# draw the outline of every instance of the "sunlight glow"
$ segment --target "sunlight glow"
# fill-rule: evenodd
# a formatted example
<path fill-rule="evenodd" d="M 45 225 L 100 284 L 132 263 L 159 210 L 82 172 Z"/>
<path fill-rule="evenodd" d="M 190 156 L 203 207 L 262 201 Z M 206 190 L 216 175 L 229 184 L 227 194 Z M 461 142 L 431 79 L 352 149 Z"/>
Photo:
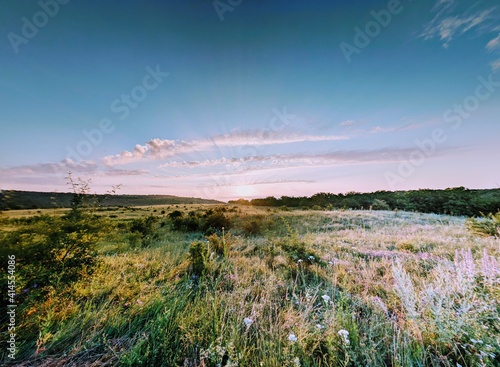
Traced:
<path fill-rule="evenodd" d="M 255 196 L 257 193 L 254 186 L 250 185 L 242 185 L 240 186 L 235 186 L 233 187 L 233 191 L 234 195 L 240 198 L 246 199 Z"/>

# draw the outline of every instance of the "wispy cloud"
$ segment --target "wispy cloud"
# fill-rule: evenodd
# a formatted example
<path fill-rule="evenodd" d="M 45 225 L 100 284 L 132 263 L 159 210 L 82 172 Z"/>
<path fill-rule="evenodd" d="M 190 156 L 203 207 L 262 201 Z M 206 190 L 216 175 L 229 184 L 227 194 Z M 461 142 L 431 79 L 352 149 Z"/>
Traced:
<path fill-rule="evenodd" d="M 136 145 L 132 151 L 124 151 L 118 154 L 104 157 L 101 161 L 106 165 L 111 166 L 124 164 L 146 160 L 159 160 L 173 157 L 188 153 L 213 150 L 222 147 L 275 145 L 308 142 L 347 140 L 348 136 L 316 135 L 312 135 L 290 132 L 263 130 L 248 130 L 244 131 L 237 131 L 200 140 L 184 141 L 153 139 L 147 142 L 143 145 Z"/>
<path fill-rule="evenodd" d="M 500 17 L 497 11 L 499 7 L 484 7 L 481 2 L 470 3 L 464 1 L 463 5 L 467 7 L 465 11 L 460 11 L 458 1 L 452 0 L 438 0 L 431 11 L 436 12 L 434 17 L 430 22 L 426 24 L 420 36 L 426 40 L 435 38 L 439 38 L 444 48 L 448 48 L 455 39 L 464 34 L 470 32 L 475 36 L 493 33 L 497 35 L 485 44 L 485 49 L 489 52 L 500 50 L 500 27 L 498 23 Z M 491 62 L 490 66 L 493 72 L 498 71 L 498 60 Z"/>
<path fill-rule="evenodd" d="M 500 59 L 496 59 L 498 60 L 493 61 L 490 65 L 493 72 L 498 72 L 496 71 L 500 70 Z"/>
<path fill-rule="evenodd" d="M 217 145 L 226 146 L 257 145 L 264 145 L 285 144 L 301 142 L 311 142 L 326 141 L 345 140 L 349 138 L 347 136 L 317 135 L 312 135 L 293 132 L 289 132 L 266 130 L 248 130 L 244 131 L 237 131 L 227 134 L 215 136 L 209 140 Z"/>
<path fill-rule="evenodd" d="M 461 14 L 453 14 L 456 2 L 452 0 L 439 0 L 432 10 L 438 13 L 434 17 L 424 28 L 420 36 L 427 40 L 435 38 L 439 38 L 443 43 L 443 47 L 447 48 L 456 37 L 461 35 L 474 29 L 477 29 L 486 22 L 493 19 L 492 14 L 495 8 L 489 8 L 473 12 L 469 11 Z"/>
<path fill-rule="evenodd" d="M 41 163 L 30 165 L 18 166 L 7 168 L 0 168 L 0 176 L 6 177 L 9 176 L 22 176 L 45 175 L 64 175 L 70 172 L 77 174 L 88 174 L 104 176 L 125 176 L 146 174 L 149 171 L 143 170 L 120 169 L 105 167 L 91 161 L 84 161 L 76 163 L 69 159 L 58 162 Z"/>
<path fill-rule="evenodd" d="M 430 120 L 425 122 L 407 123 L 403 125 L 395 126 L 375 126 L 368 130 L 364 131 L 370 134 L 376 134 L 396 132 L 414 130 L 426 127 L 430 125 L 436 125 L 437 121 Z"/>
<path fill-rule="evenodd" d="M 497 49 L 500 49 L 500 32 L 498 35 L 487 43 L 486 48 L 490 52 Z"/>
<path fill-rule="evenodd" d="M 376 126 L 372 128 L 367 132 L 374 134 L 384 133 L 397 131 L 399 129 L 395 127 L 386 127 Z"/>
<path fill-rule="evenodd" d="M 358 122 L 354 120 L 348 120 L 341 122 L 339 125 L 343 127 L 351 127 L 357 124 Z"/>
<path fill-rule="evenodd" d="M 154 138 L 143 145 L 138 144 L 130 151 L 124 151 L 118 154 L 104 157 L 102 161 L 104 164 L 109 166 L 126 164 L 140 161 L 146 159 L 157 160 L 175 156 L 187 152 L 194 150 L 201 145 L 179 140 L 171 140 Z"/>
<path fill-rule="evenodd" d="M 335 166 L 357 164 L 376 164 L 394 162 L 399 162 L 409 155 L 414 151 L 414 147 L 408 148 L 383 148 L 372 150 L 344 150 L 318 154 L 308 153 L 286 154 L 263 156 L 257 156 L 234 158 L 222 158 L 209 160 L 191 161 L 173 161 L 162 164 L 160 168 L 184 167 L 189 168 L 212 167 L 219 166 L 225 168 L 215 175 L 237 174 L 249 171 L 274 169 L 279 168 L 290 168 L 320 166 Z M 455 151 L 458 149 L 452 147 L 448 148 L 443 148 L 434 155 L 436 156 L 444 155 Z"/>

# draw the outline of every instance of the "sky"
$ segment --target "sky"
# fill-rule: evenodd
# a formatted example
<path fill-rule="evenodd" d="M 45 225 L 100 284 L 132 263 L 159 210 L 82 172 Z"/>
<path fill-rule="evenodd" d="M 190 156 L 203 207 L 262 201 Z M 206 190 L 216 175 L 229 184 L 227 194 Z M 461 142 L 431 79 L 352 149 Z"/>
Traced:
<path fill-rule="evenodd" d="M 102 193 L 119 184 L 121 194 L 164 194 L 225 200 L 273 196 L 309 196 L 319 192 L 339 193 L 457 187 L 500 188 L 500 171 L 497 163 L 500 150 L 500 6 L 497 1 L 426 0 L 354 1 L 317 0 L 313 2 L 294 0 L 189 0 L 109 1 L 48 0 L 32 1 L 4 0 L 0 6 L 0 189 L 66 192 L 70 189 L 65 178 L 69 174 L 91 182 L 92 191 Z"/>

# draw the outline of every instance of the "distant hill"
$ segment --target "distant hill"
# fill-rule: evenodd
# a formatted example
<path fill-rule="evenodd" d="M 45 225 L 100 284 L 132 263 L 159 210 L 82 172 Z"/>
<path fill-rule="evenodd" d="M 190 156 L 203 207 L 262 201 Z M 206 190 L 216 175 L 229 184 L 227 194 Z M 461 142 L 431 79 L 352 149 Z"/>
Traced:
<path fill-rule="evenodd" d="M 57 208 L 63 208 L 70 207 L 74 194 L 70 193 L 38 192 L 30 191 L 2 190 L 0 193 L 0 210 L 19 209 L 34 209 Z M 223 204 L 223 202 L 198 198 L 172 196 L 172 195 L 97 195 L 96 198 L 102 201 L 102 205 L 107 206 L 142 206 L 157 205 L 180 204 Z"/>

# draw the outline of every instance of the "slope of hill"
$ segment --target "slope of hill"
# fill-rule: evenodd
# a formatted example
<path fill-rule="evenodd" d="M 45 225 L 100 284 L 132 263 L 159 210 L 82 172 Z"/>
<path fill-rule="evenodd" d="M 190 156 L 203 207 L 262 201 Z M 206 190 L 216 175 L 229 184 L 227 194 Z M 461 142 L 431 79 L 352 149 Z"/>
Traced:
<path fill-rule="evenodd" d="M 0 210 L 19 209 L 32 209 L 61 208 L 70 207 L 74 194 L 70 193 L 58 193 L 8 190 L 4 190 L 0 192 Z M 181 197 L 168 195 L 97 195 L 96 200 L 103 200 L 103 204 L 107 206 L 140 206 L 153 205 L 176 204 L 221 204 L 222 202 L 214 200 L 200 199 L 202 198 Z"/>

